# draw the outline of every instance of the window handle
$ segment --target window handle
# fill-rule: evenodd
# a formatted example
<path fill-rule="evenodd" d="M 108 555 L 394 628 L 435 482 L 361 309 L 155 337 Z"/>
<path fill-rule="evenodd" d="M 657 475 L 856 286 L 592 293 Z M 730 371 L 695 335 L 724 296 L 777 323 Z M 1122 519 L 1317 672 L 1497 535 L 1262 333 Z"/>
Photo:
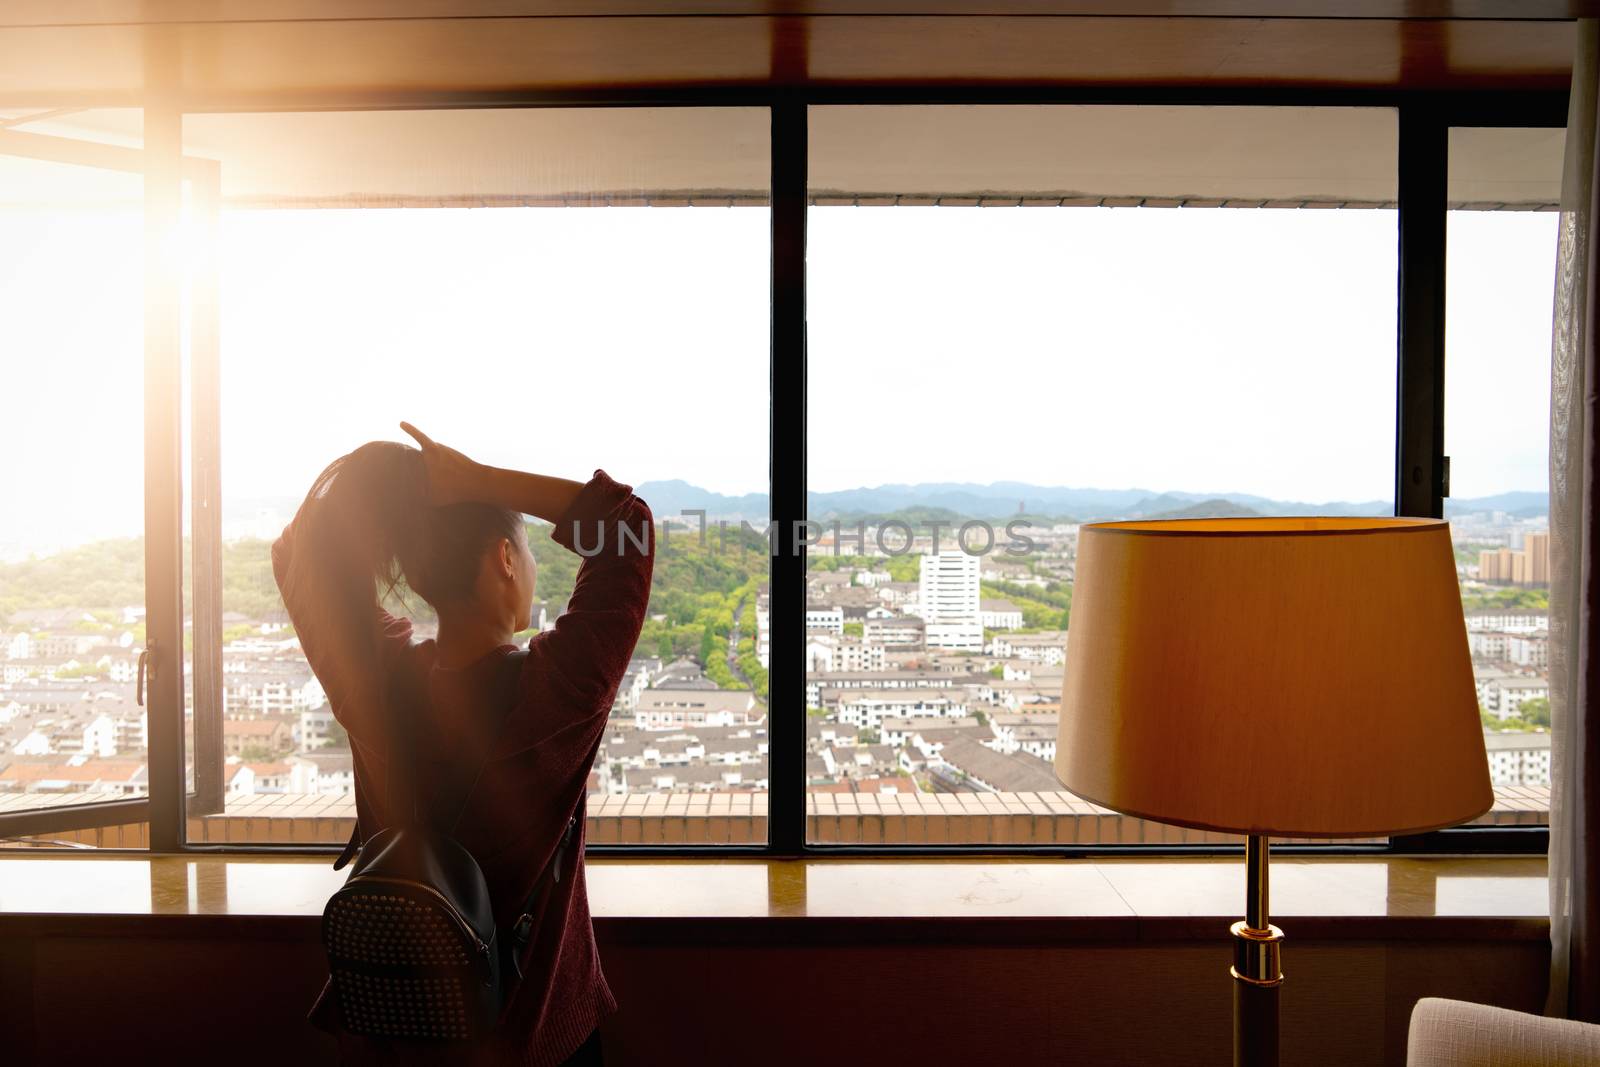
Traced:
<path fill-rule="evenodd" d="M 146 682 L 149 662 L 152 650 L 152 644 L 147 644 L 140 652 L 137 663 L 136 696 L 136 706 L 145 706 L 145 698 Z"/>

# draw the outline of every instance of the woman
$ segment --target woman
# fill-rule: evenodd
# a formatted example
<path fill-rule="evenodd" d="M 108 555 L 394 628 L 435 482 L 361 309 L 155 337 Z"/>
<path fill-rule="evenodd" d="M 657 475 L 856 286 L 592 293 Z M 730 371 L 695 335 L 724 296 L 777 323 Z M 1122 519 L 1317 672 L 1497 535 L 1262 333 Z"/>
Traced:
<path fill-rule="evenodd" d="M 542 887 L 533 936 L 520 961 L 523 978 L 508 1002 L 496 1037 L 471 1049 L 406 1047 L 356 1037 L 340 1029 L 336 999 L 326 986 L 310 1016 L 318 1026 L 337 1032 L 346 1061 L 488 1063 L 547 1065 L 600 1062 L 597 1023 L 616 1007 L 601 970 L 588 909 L 582 860 L 583 826 L 578 820 L 575 876 L 540 880 L 586 788 L 610 707 L 644 621 L 653 567 L 653 518 L 645 503 L 599 469 L 587 483 L 484 466 L 401 422 L 419 446 L 372 442 L 337 460 L 321 474 L 271 552 L 275 575 L 305 654 L 351 740 L 359 828 L 364 837 L 391 823 L 387 787 L 390 728 L 397 714 L 411 715 L 417 753 L 416 796 L 425 811 L 432 786 L 457 779 L 456 766 L 477 741 L 491 752 L 453 834 L 481 865 L 501 928 L 515 919 L 536 883 Z M 552 630 L 535 635 L 519 668 L 506 662 L 515 634 L 529 627 L 537 567 L 523 528 L 523 513 L 553 522 L 553 540 L 584 555 L 571 599 Z M 411 623 L 380 608 L 380 595 L 401 580 L 438 613 L 437 638 L 413 643 Z M 515 670 L 513 707 L 496 721 L 490 700 L 508 691 L 499 675 L 503 665 Z"/>

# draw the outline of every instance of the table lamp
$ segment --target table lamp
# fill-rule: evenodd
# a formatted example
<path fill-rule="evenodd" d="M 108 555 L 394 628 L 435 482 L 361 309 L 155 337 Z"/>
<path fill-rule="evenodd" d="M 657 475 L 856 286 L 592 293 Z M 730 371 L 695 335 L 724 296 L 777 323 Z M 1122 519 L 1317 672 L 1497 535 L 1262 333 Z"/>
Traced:
<path fill-rule="evenodd" d="M 1085 524 L 1080 530 L 1055 767 L 1060 782 L 1075 795 L 1125 814 L 1188 827 L 1246 835 L 1246 919 L 1234 925 L 1234 1062 L 1254 1065 L 1277 1064 L 1281 931 L 1270 923 L 1268 908 L 1268 837 L 1329 838 L 1414 834 L 1467 821 L 1490 809 L 1493 799 L 1449 532 L 1445 521 L 1401 518 L 1230 518 Z"/>

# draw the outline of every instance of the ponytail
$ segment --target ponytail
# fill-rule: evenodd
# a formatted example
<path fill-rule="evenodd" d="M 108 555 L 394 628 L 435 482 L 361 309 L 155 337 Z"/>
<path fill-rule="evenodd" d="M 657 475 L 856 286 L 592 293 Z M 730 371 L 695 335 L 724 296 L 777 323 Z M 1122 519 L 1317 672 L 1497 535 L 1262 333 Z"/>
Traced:
<path fill-rule="evenodd" d="M 374 625 L 379 602 L 396 588 L 403 575 L 397 559 L 425 507 L 422 455 L 417 449 L 391 442 L 370 442 L 331 462 L 314 481 L 295 520 L 298 544 L 287 574 L 288 585 L 308 591 L 302 602 L 321 605 L 326 618 L 319 621 L 330 638 L 348 643 L 348 651 L 363 657 L 377 650 L 378 632 Z"/>
<path fill-rule="evenodd" d="M 291 560 L 287 582 L 315 592 L 304 600 L 326 606 L 326 632 L 348 642 L 349 652 L 364 656 L 377 651 L 378 632 L 373 623 L 381 602 L 403 582 L 433 608 L 471 603 L 484 551 L 501 539 L 526 538 L 521 516 L 514 511 L 476 502 L 436 507 L 427 505 L 421 451 L 393 442 L 370 442 L 335 460 L 316 478 L 295 521 L 300 544 Z"/>

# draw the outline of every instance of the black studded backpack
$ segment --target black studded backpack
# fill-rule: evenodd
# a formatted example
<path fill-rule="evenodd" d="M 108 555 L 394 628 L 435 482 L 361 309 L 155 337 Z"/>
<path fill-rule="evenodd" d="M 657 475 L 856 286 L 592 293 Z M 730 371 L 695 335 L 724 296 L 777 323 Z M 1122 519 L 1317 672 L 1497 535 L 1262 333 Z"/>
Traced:
<path fill-rule="evenodd" d="M 532 913 L 547 881 L 557 882 L 584 806 L 581 798 L 549 865 L 542 870 L 516 924 L 508 931 L 497 930 L 487 884 L 478 863 L 452 836 L 511 707 L 515 683 L 527 652 L 508 655 L 501 666 L 491 724 L 452 783 L 439 791 L 431 808 L 449 818 L 419 818 L 416 804 L 414 731 L 399 701 L 389 781 L 389 809 L 398 821 L 361 842 L 359 826 L 334 866 L 337 870 L 355 858 L 347 882 L 329 899 L 323 914 L 322 937 L 343 1027 L 351 1033 L 380 1038 L 431 1041 L 469 1040 L 491 1033 L 520 973 L 516 961 L 532 935 Z"/>

